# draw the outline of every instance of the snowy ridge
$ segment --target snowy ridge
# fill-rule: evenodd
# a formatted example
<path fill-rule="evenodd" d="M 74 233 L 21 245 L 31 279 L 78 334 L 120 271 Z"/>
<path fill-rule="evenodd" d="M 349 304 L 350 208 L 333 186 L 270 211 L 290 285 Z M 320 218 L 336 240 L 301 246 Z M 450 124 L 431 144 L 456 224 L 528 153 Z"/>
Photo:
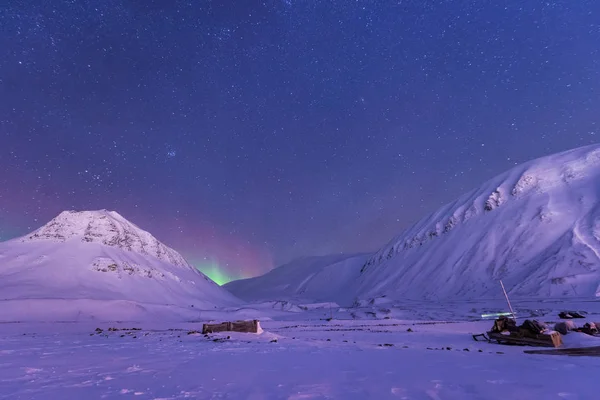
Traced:
<path fill-rule="evenodd" d="M 363 265 L 358 292 L 364 295 L 391 293 L 412 297 L 440 298 L 447 297 L 475 297 L 483 295 L 496 295 L 498 279 L 504 279 L 514 294 L 526 296 L 594 296 L 600 293 L 600 146 L 593 145 L 546 157 L 523 164 L 490 180 L 483 185 L 421 220 L 381 249 Z"/>
<path fill-rule="evenodd" d="M 365 268 L 391 258 L 397 253 L 423 244 L 440 236 L 448 233 L 458 225 L 466 222 L 470 219 L 495 210 L 509 201 L 517 201 L 527 195 L 548 193 L 554 189 L 566 186 L 571 182 L 587 177 L 589 170 L 600 167 L 600 147 L 590 146 L 582 149 L 578 149 L 526 163 L 491 180 L 485 185 L 486 189 L 475 190 L 463 196 L 454 202 L 443 207 L 428 217 L 421 220 L 412 227 L 394 239 L 366 262 Z M 540 219 L 550 218 L 549 214 L 540 209 Z M 573 156 L 579 156 L 582 151 L 587 154 L 582 159 L 578 158 L 573 161 Z"/>
<path fill-rule="evenodd" d="M 64 211 L 42 227 L 20 239 L 22 242 L 48 240 L 62 242 L 75 238 L 84 242 L 97 243 L 145 255 L 149 255 L 176 266 L 192 268 L 179 253 L 161 243 L 149 233 L 141 229 L 121 216 L 118 212 L 103 210 L 97 211 Z"/>
<path fill-rule="evenodd" d="M 223 286 L 236 296 L 247 301 L 287 300 L 292 300 L 296 302 L 335 301 L 342 303 L 353 303 L 353 293 L 347 289 L 359 276 L 359 272 L 368 255 L 338 255 L 307 257 L 299 259 L 274 269 L 266 274 L 258 277 L 230 282 Z"/>

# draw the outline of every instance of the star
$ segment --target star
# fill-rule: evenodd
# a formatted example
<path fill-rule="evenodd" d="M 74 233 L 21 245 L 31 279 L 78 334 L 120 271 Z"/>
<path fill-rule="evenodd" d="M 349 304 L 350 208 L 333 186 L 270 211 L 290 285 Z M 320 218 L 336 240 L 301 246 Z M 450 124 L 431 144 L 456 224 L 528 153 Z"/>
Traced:
<path fill-rule="evenodd" d="M 20 235 L 66 209 L 113 208 L 194 260 L 207 260 L 219 278 L 259 275 L 284 262 L 306 255 L 374 251 L 429 213 L 491 177 L 530 159 L 598 141 L 597 95 L 600 91 L 599 2 L 537 2 L 359 1 L 179 2 L 66 2 L 10 0 L 0 8 L 0 80 L 4 102 L 0 101 L 0 226 L 1 238 Z"/>

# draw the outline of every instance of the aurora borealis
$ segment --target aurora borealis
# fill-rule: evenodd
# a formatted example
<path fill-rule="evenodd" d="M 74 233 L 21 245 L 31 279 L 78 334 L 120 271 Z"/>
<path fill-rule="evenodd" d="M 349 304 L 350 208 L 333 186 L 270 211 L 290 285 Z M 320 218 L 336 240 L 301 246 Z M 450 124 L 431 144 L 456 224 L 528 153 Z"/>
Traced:
<path fill-rule="evenodd" d="M 599 129 L 598 94 L 600 90 L 600 1 L 531 1 L 476 2 L 360 0 L 304 1 L 79 1 L 6 0 L 0 9 L 0 241 L 34 230 L 65 209 L 112 209 L 152 233 L 218 282 L 260 274 L 300 256 L 375 250 L 421 217 L 499 172 L 533 158 L 598 141 Z"/>
<path fill-rule="evenodd" d="M 234 280 L 247 278 L 252 276 L 236 275 L 231 275 L 227 274 L 227 269 L 220 266 L 217 262 L 208 260 L 196 261 L 193 259 L 189 260 L 189 262 L 219 285 L 222 285 L 226 283 Z"/>

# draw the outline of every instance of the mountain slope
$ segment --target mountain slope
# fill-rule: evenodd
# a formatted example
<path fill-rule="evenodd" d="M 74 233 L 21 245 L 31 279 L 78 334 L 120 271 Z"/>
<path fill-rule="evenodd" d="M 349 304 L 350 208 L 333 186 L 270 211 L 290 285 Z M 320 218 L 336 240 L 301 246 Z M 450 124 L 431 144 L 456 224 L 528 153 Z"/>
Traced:
<path fill-rule="evenodd" d="M 317 257 L 305 257 L 274 269 L 266 274 L 258 277 L 230 282 L 223 286 L 236 296 L 247 301 L 286 300 L 293 300 L 302 302 L 325 301 L 336 301 L 342 303 L 351 302 L 355 294 L 347 289 L 359 276 L 360 269 L 367 259 L 368 255 L 333 255 Z"/>
<path fill-rule="evenodd" d="M 186 262 L 177 252 L 161 243 L 149 233 L 142 230 L 116 213 L 104 211 L 64 212 L 44 226 L 28 235 L 0 244 L 0 301 L 10 301 L 13 305 L 20 300 L 43 300 L 47 306 L 51 300 L 63 301 L 84 300 L 77 304 L 94 304 L 84 310 L 77 310 L 86 314 L 95 314 L 95 308 L 111 303 L 117 307 L 132 307 L 136 309 L 168 306 L 195 310 L 240 304 L 239 300 L 213 282 Z"/>
<path fill-rule="evenodd" d="M 471 298 L 501 295 L 497 280 L 502 279 L 508 290 L 515 296 L 596 296 L 600 294 L 600 146 L 594 145 L 565 152 L 528 162 L 498 176 L 420 221 L 386 245 L 366 262 L 356 283 L 361 298 L 391 293 L 395 297 L 436 299 L 451 298 Z"/>

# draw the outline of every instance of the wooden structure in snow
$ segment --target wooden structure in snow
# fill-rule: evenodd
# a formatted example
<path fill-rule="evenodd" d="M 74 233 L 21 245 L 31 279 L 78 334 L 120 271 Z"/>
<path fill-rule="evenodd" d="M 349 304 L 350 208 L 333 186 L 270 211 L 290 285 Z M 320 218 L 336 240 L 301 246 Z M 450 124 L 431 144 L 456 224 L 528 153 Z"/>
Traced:
<path fill-rule="evenodd" d="M 203 324 L 202 333 L 203 334 L 232 331 L 233 332 L 254 333 L 258 333 L 262 332 L 259 320 L 251 320 L 247 321 L 241 320 L 239 321 L 229 322 L 225 322 L 214 324 Z"/>

